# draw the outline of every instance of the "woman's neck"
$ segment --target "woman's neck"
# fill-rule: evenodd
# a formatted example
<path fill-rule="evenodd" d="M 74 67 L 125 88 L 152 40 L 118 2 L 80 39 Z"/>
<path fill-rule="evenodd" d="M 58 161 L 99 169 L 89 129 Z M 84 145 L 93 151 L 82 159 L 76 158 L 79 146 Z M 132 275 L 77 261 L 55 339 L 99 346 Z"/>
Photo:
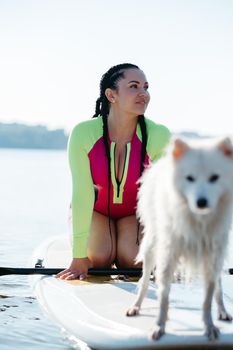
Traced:
<path fill-rule="evenodd" d="M 137 117 L 128 116 L 124 115 L 116 114 L 110 111 L 108 118 L 108 128 L 110 139 L 115 142 L 127 142 L 131 141 L 133 135 L 137 125 L 138 119 Z"/>

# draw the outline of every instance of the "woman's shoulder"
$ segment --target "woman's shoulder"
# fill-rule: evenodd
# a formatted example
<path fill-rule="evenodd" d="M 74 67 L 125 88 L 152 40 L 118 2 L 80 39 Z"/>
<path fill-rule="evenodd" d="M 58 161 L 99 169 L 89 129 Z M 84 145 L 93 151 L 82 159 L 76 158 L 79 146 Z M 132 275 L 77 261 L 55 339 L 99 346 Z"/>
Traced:
<path fill-rule="evenodd" d="M 165 138 L 169 139 L 171 134 L 170 131 L 167 126 L 164 125 L 159 123 L 156 123 L 152 120 L 148 118 L 145 118 L 145 120 L 147 127 L 148 135 Z"/>
<path fill-rule="evenodd" d="M 83 121 L 79 123 L 74 126 L 71 132 L 71 137 L 77 137 L 80 139 L 84 139 L 98 135 L 101 133 L 102 123 L 101 118 L 99 117 L 97 118 L 95 118 L 88 120 Z"/>
<path fill-rule="evenodd" d="M 102 118 L 98 117 L 99 118 L 95 118 L 88 120 L 83 121 L 75 125 L 72 130 L 69 137 L 69 147 L 73 146 L 72 145 L 76 148 L 76 147 L 80 147 L 84 148 L 88 151 L 91 149 L 96 142 L 102 135 Z"/>
<path fill-rule="evenodd" d="M 98 118 L 94 118 L 87 120 L 82 121 L 77 124 L 73 127 L 72 132 L 77 132 L 75 133 L 84 132 L 88 132 L 94 130 L 100 126 L 101 125 L 101 121 L 99 116 Z"/>
<path fill-rule="evenodd" d="M 149 119 L 146 119 L 146 122 L 148 135 L 147 150 L 150 157 L 153 161 L 161 157 L 170 140 L 171 134 L 169 130 L 165 125 L 157 123 Z"/>

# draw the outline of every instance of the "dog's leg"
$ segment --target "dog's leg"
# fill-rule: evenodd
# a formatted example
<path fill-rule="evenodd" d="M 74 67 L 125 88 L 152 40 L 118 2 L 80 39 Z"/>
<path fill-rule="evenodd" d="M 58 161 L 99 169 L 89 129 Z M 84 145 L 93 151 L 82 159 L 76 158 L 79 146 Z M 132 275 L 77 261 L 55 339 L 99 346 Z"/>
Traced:
<path fill-rule="evenodd" d="M 143 300 L 147 291 L 150 279 L 150 277 L 151 273 L 154 268 L 154 260 L 153 253 L 149 252 L 148 252 L 145 257 L 143 261 L 143 274 L 139 282 L 139 288 L 138 292 L 137 297 L 132 307 L 129 308 L 126 313 L 127 316 L 134 316 L 138 314 Z"/>
<path fill-rule="evenodd" d="M 232 316 L 226 311 L 223 299 L 222 285 L 221 281 L 221 277 L 219 277 L 218 281 L 217 281 L 215 293 L 215 298 L 218 308 L 218 318 L 219 320 L 228 321 L 232 321 Z"/>
<path fill-rule="evenodd" d="M 206 286 L 205 297 L 203 305 L 203 318 L 205 329 L 205 333 L 209 340 L 216 340 L 219 336 L 220 332 L 218 328 L 214 325 L 212 318 L 211 309 L 214 291 L 215 287 L 215 283 L 214 280 L 210 280 L 207 282 L 206 280 Z"/>
<path fill-rule="evenodd" d="M 158 317 L 156 323 L 151 332 L 150 337 L 155 340 L 158 340 L 165 332 L 165 325 L 167 320 L 168 312 L 169 300 L 169 295 L 174 269 L 173 264 L 167 264 L 163 271 L 158 271 L 157 269 L 158 296 L 159 306 L 159 312 Z M 170 256 L 169 254 L 168 252 L 168 256 Z"/>

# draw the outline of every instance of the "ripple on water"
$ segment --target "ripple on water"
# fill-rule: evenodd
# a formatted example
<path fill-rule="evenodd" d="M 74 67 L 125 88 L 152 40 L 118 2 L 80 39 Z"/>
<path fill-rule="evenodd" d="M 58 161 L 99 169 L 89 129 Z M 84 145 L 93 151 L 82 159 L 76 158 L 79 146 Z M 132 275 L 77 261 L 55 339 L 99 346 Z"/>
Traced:
<path fill-rule="evenodd" d="M 46 318 L 39 307 L 35 298 L 31 296 L 23 297 L 7 296 L 1 293 L 0 302 L 0 338 L 1 350 L 11 350 L 15 347 L 17 338 L 17 349 L 20 350 L 32 349 L 37 350 L 58 349 L 67 350 L 71 349 L 67 341 L 63 339 L 60 329 Z"/>

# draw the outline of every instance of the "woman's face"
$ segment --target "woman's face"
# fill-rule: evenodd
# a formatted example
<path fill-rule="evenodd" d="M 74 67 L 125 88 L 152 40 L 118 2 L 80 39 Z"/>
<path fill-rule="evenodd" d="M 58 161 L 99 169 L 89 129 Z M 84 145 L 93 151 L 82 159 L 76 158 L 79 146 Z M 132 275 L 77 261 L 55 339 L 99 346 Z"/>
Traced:
<path fill-rule="evenodd" d="M 138 116 L 139 115 L 144 114 L 150 99 L 150 96 L 148 90 L 148 83 L 144 73 L 138 69 L 129 69 L 124 72 L 124 78 L 120 79 L 117 84 L 117 90 L 112 90 L 113 95 L 114 99 L 114 105 L 122 112 Z"/>

